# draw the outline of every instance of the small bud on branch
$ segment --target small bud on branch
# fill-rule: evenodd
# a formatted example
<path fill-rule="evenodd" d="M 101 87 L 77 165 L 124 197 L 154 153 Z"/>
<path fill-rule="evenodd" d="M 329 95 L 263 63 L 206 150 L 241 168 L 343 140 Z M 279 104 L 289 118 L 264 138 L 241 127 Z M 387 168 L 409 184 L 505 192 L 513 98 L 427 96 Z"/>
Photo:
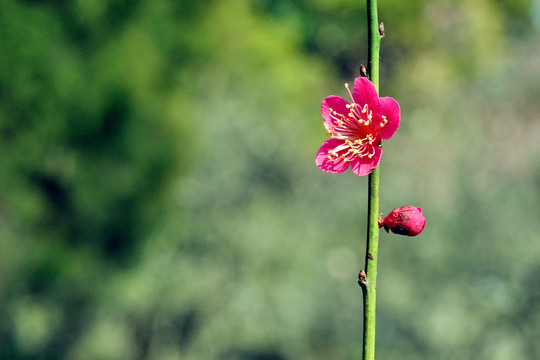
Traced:
<path fill-rule="evenodd" d="M 360 76 L 363 77 L 367 77 L 367 71 L 366 67 L 362 64 L 361 64 L 359 69 L 360 73 Z"/>
<path fill-rule="evenodd" d="M 359 274 L 358 277 L 358 284 L 363 288 L 365 288 L 367 284 L 367 276 L 366 272 L 362 269 Z"/>
<path fill-rule="evenodd" d="M 381 35 L 381 38 L 385 37 L 385 29 L 384 24 L 382 21 L 378 26 L 380 37 Z"/>

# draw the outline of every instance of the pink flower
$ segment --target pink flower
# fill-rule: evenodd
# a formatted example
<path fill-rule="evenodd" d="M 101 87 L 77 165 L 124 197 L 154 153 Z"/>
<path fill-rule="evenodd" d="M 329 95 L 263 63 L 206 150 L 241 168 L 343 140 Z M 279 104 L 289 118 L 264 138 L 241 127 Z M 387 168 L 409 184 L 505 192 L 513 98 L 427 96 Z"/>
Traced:
<path fill-rule="evenodd" d="M 388 97 L 379 98 L 374 85 L 365 77 L 355 78 L 353 93 L 349 90 L 348 84 L 345 84 L 351 98 L 351 103 L 340 97 L 333 95 L 323 99 L 321 109 L 325 128 L 330 139 L 324 142 L 316 154 L 316 165 L 326 172 L 339 173 L 343 172 L 350 166 L 355 175 L 362 176 L 369 174 L 379 163 L 382 152 L 380 147 L 381 139 L 388 139 L 392 137 L 400 124 L 400 107 L 395 99 Z"/>
<path fill-rule="evenodd" d="M 404 206 L 393 210 L 383 219 L 379 219 L 379 227 L 384 227 L 387 232 L 391 231 L 396 234 L 412 236 L 416 236 L 422 232 L 426 224 L 426 220 L 422 213 L 422 209 L 417 207 L 409 206 Z"/>

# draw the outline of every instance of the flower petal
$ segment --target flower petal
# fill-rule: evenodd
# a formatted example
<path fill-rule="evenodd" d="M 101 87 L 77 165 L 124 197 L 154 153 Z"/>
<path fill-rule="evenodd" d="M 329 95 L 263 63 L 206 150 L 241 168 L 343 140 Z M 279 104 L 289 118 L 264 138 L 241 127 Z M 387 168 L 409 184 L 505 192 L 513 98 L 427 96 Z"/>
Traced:
<path fill-rule="evenodd" d="M 324 119 L 324 123 L 333 126 L 337 125 L 332 118 L 330 112 L 330 108 L 340 114 L 347 114 L 351 111 L 345 106 L 349 104 L 346 100 L 339 96 L 331 95 L 322 100 L 321 108 L 321 112 Z"/>
<path fill-rule="evenodd" d="M 400 122 L 400 107 L 398 103 L 395 99 L 388 97 L 381 97 L 380 100 L 381 107 L 380 110 L 380 115 L 384 115 L 387 119 L 387 123 L 382 128 L 380 132 L 381 138 L 386 140 L 391 138 L 399 126 Z"/>
<path fill-rule="evenodd" d="M 379 113 L 379 98 L 376 90 L 374 85 L 371 81 L 364 77 L 359 77 L 355 79 L 354 85 L 353 98 L 356 103 L 363 107 L 366 104 L 368 104 L 369 109 L 375 114 Z"/>
<path fill-rule="evenodd" d="M 344 143 L 343 141 L 338 139 L 333 138 L 324 142 L 318 151 L 316 155 L 316 165 L 324 171 L 334 173 L 339 173 L 343 172 L 348 168 L 350 164 L 349 162 L 345 162 L 341 156 L 336 157 L 332 156 L 329 157 L 328 151 L 334 149 Z"/>
<path fill-rule="evenodd" d="M 375 153 L 372 158 L 365 157 L 361 158 L 358 157 L 357 159 L 352 161 L 351 169 L 355 174 L 359 176 L 363 176 L 367 175 L 371 172 L 373 168 L 377 167 L 380 161 L 382 153 L 382 149 L 378 146 L 374 146 Z"/>

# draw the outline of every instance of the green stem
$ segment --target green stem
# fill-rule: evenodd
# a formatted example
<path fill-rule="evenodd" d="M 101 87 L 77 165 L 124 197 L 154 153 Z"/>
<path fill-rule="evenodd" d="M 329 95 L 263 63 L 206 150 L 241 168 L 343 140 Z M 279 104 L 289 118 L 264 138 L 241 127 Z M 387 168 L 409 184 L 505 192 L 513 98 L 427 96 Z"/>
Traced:
<path fill-rule="evenodd" d="M 368 75 L 371 81 L 375 85 L 375 89 L 379 90 L 379 54 L 381 38 L 379 31 L 378 15 L 377 8 L 377 0 L 367 0 L 367 9 L 368 31 Z"/>
<path fill-rule="evenodd" d="M 378 223 L 379 213 L 379 167 L 376 167 L 369 176 L 368 224 L 367 239 L 367 246 L 365 264 L 365 278 L 362 282 L 363 295 L 364 299 L 364 327 L 363 337 L 364 343 L 362 360 L 375 360 L 375 354 L 376 312 L 376 288 L 377 270 L 379 227 Z M 367 0 L 368 40 L 368 76 L 379 92 L 379 54 L 381 37 L 378 26 L 377 0 Z"/>
<path fill-rule="evenodd" d="M 364 312 L 363 346 L 363 360 L 375 360 L 375 354 L 376 315 L 376 290 L 379 228 L 378 226 L 379 206 L 379 169 L 377 166 L 369 176 L 368 224 L 367 247 L 366 251 L 365 268 L 365 279 L 363 282 Z"/>

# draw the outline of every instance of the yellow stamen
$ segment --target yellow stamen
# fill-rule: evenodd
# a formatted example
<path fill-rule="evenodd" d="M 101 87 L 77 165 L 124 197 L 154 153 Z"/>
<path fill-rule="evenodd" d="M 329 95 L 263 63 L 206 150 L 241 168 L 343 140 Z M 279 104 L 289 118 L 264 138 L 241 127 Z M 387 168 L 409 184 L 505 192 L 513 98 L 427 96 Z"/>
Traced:
<path fill-rule="evenodd" d="M 368 105 L 366 104 L 365 104 L 361 111 L 363 114 L 367 113 L 367 109 Z"/>

